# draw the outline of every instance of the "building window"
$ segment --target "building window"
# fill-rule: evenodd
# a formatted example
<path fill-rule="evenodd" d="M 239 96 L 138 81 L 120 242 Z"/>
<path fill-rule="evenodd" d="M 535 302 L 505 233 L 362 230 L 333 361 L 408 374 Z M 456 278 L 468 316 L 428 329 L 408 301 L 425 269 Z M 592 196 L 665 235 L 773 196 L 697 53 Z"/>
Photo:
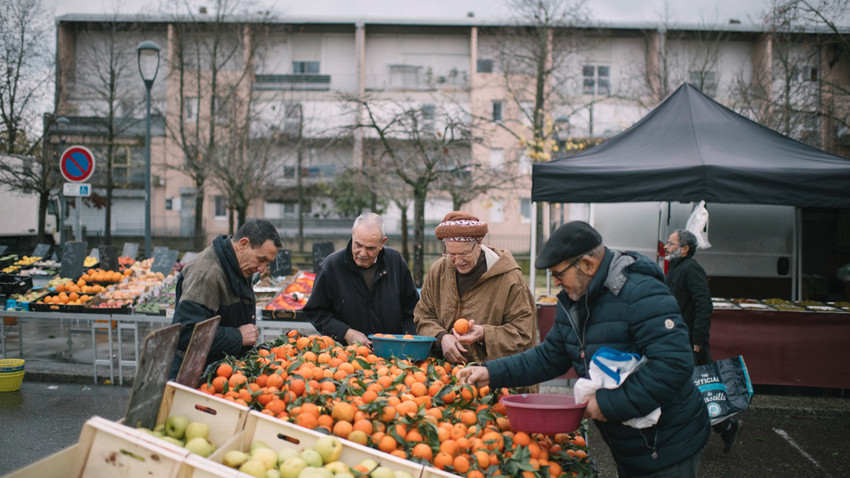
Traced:
<path fill-rule="evenodd" d="M 319 74 L 320 70 L 320 61 L 292 61 L 292 70 L 293 74 Z"/>
<path fill-rule="evenodd" d="M 503 101 L 492 101 L 492 120 L 495 122 L 501 122 L 503 119 Z"/>
<path fill-rule="evenodd" d="M 519 157 L 518 166 L 518 173 L 525 175 L 530 175 L 532 172 L 532 160 L 524 150 Z"/>
<path fill-rule="evenodd" d="M 229 97 L 216 97 L 215 104 L 216 111 L 215 112 L 215 120 L 217 124 L 228 124 L 232 122 L 233 118 L 233 101 L 230 101 Z"/>
<path fill-rule="evenodd" d="M 582 67 L 583 85 L 582 90 L 583 94 L 596 95 L 610 95 L 610 67 L 598 65 L 585 65 Z"/>
<path fill-rule="evenodd" d="M 226 203 L 226 199 L 222 196 L 214 196 L 214 216 L 217 218 L 222 218 L 227 216 Z"/>
<path fill-rule="evenodd" d="M 184 122 L 197 122 L 198 118 L 199 101 L 197 97 L 191 97 L 187 98 L 184 98 Z"/>
<path fill-rule="evenodd" d="M 421 113 L 422 129 L 425 132 L 433 132 L 435 128 L 435 124 L 436 108 L 434 104 L 424 104 L 421 109 Z"/>
<path fill-rule="evenodd" d="M 399 64 L 389 64 L 390 74 L 390 85 L 394 88 L 415 88 L 419 86 L 420 80 L 420 71 L 422 67 L 417 65 Z"/>
<path fill-rule="evenodd" d="M 532 203 L 530 198 L 521 198 L 519 206 L 520 211 L 520 218 L 522 223 L 530 223 L 532 219 L 532 209 L 531 205 Z"/>
<path fill-rule="evenodd" d="M 490 149 L 490 166 L 491 170 L 496 171 L 502 171 L 504 164 L 504 149 Z"/>
<path fill-rule="evenodd" d="M 288 104 L 285 108 L 283 131 L 286 134 L 294 138 L 300 138 L 302 133 L 303 122 L 303 110 L 301 104 L 295 103 L 297 104 Z"/>
<path fill-rule="evenodd" d="M 477 59 L 477 73 L 493 73 L 493 59 Z"/>
<path fill-rule="evenodd" d="M 689 76 L 688 83 L 699 89 L 708 96 L 715 96 L 717 89 L 717 77 L 715 72 L 709 71 L 689 71 Z"/>

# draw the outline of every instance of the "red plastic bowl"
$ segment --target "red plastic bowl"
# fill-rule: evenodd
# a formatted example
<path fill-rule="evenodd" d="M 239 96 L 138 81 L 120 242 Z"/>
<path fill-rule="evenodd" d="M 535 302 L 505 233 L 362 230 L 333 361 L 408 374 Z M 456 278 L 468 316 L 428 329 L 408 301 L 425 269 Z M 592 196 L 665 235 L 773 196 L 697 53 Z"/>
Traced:
<path fill-rule="evenodd" d="M 530 433 L 554 434 L 559 433 L 570 433 L 580 428 L 585 403 L 576 404 L 573 395 L 553 394 L 523 394 L 504 396 L 499 401 L 505 405 L 510 424 L 513 429 Z"/>

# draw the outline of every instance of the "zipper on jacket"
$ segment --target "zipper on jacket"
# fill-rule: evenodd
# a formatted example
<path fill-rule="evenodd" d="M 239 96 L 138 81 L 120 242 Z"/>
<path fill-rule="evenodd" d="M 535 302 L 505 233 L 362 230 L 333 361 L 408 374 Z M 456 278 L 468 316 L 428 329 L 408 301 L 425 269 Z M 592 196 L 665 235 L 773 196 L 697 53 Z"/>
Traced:
<path fill-rule="evenodd" d="M 585 373 L 586 375 L 589 371 L 586 355 L 586 337 L 587 319 L 583 327 L 579 331 L 579 327 L 573 316 L 559 300 L 558 304 L 565 313 L 580 343 L 581 357 L 583 363 L 585 367 Z M 588 320 L 589 318 L 589 308 L 588 310 Z"/>

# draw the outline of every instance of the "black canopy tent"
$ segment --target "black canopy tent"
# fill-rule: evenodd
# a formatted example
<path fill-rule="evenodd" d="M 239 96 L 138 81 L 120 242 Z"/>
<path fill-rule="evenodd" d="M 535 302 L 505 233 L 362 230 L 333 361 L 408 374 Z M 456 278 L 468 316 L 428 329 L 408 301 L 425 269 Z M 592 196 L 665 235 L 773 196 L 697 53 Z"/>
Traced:
<path fill-rule="evenodd" d="M 688 84 L 684 84 L 647 115 L 625 131 L 595 147 L 575 155 L 533 165 L 532 184 L 532 201 L 567 203 L 662 201 L 779 205 L 802 207 L 850 207 L 850 160 L 831 154 L 796 141 L 750 120 L 723 106 Z M 795 240 L 795 266 L 799 265 L 799 240 Z M 795 223 L 795 239 L 799 232 Z"/>

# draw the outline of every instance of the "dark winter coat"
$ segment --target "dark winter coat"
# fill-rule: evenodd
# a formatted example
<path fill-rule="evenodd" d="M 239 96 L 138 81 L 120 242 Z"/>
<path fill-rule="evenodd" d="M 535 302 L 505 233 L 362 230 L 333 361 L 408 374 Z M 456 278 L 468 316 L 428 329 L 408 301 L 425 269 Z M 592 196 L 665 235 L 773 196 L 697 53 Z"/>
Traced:
<path fill-rule="evenodd" d="M 519 386 L 542 382 L 559 376 L 573 367 L 580 377 L 587 377 L 589 359 L 601 346 L 644 356 L 648 361 L 626 379 L 618 389 L 599 389 L 595 395 L 601 411 L 608 421 L 596 424 L 618 463 L 632 474 L 645 474 L 666 468 L 692 456 L 701 450 L 711 433 L 706 408 L 691 379 L 694 366 L 686 326 L 682 320 L 675 300 L 663 282 L 663 273 L 655 263 L 638 253 L 607 251 L 584 296 L 576 303 L 562 291 L 559 295 L 555 324 L 543 343 L 523 353 L 485 363 L 489 371 L 491 387 Z M 660 406 L 662 411 L 659 422 L 651 428 L 640 430 L 623 425 L 622 421 L 643 416 Z"/>
<path fill-rule="evenodd" d="M 670 289 L 677 301 L 683 318 L 689 329 L 690 344 L 707 348 L 709 344 L 709 334 L 713 307 L 706 273 L 699 263 L 691 257 L 682 257 L 670 261 L 670 268 L 664 281 Z"/>
<path fill-rule="evenodd" d="M 413 318 L 413 313 L 419 297 L 407 264 L 399 252 L 386 246 L 379 252 L 371 293 L 353 259 L 351 240 L 345 249 L 334 252 L 323 261 L 318 270 L 311 295 L 303 310 L 306 317 L 320 333 L 344 343 L 344 336 L 350 327 L 367 335 L 375 333 L 416 334 Z"/>
<path fill-rule="evenodd" d="M 242 334 L 238 328 L 243 325 L 255 323 L 256 304 L 253 290 L 249 281 L 240 270 L 230 236 L 219 235 L 212 244 L 200 253 L 182 270 L 177 282 L 176 293 L 176 307 L 172 323 L 182 325 L 178 346 L 178 359 L 172 369 L 172 377 L 176 377 L 176 371 L 179 367 L 180 356 L 187 348 L 193 332 L 195 324 L 217 315 L 221 316 L 207 359 L 207 364 L 220 360 L 225 354 L 239 356 L 251 348 L 242 344 Z"/>

